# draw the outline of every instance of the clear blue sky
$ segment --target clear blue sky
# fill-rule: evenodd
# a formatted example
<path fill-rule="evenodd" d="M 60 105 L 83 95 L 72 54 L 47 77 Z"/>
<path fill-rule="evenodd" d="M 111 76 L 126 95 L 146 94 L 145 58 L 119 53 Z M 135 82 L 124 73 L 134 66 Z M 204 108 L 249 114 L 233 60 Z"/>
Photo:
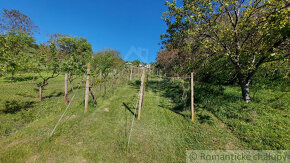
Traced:
<path fill-rule="evenodd" d="M 105 48 L 112 48 L 120 51 L 122 56 L 126 60 L 131 60 L 138 59 L 144 62 L 151 62 L 155 61 L 157 53 L 160 48 L 160 34 L 165 33 L 166 28 L 166 24 L 161 20 L 162 12 L 166 11 L 165 0 L 0 0 L 0 8 L 12 9 L 16 9 L 30 17 L 39 28 L 39 31 L 34 35 L 37 42 L 44 42 L 48 39 L 47 34 L 58 33 L 67 34 L 75 36 L 81 36 L 87 38 L 92 45 L 95 51 L 101 50 Z"/>

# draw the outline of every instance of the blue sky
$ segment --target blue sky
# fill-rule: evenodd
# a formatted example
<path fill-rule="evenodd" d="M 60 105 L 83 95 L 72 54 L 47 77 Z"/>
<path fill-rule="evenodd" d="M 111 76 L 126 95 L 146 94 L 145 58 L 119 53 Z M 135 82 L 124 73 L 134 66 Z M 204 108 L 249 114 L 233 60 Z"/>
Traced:
<path fill-rule="evenodd" d="M 126 60 L 131 60 L 138 59 L 144 62 L 151 62 L 155 61 L 157 53 L 160 48 L 160 34 L 165 33 L 166 29 L 166 25 L 161 18 L 162 12 L 166 11 L 165 0 L 0 0 L 0 8 L 12 9 L 16 9 L 30 17 L 39 28 L 39 30 L 35 35 L 36 42 L 43 42 L 48 39 L 47 34 L 58 33 L 67 34 L 75 36 L 79 36 L 87 38 L 92 45 L 95 51 L 101 50 L 105 48 L 112 48 L 120 51 L 122 56 Z"/>

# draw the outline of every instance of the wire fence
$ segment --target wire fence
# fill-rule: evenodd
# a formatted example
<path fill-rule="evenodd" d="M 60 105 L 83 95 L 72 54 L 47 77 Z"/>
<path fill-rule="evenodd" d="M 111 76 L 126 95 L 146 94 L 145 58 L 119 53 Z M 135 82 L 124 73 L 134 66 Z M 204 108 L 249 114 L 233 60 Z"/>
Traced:
<path fill-rule="evenodd" d="M 36 80 L 16 81 L 18 82 L 11 83 L 7 80 L 0 80 L 0 114 L 15 114 L 23 110 L 28 110 L 34 107 L 35 104 L 44 103 L 39 100 L 39 88 L 37 85 L 37 77 Z M 106 77 L 100 75 L 99 73 L 91 75 L 90 83 L 91 93 L 96 96 L 97 100 L 104 100 L 117 92 L 116 90 L 130 83 L 133 86 L 140 87 L 138 82 L 141 77 L 141 68 L 131 70 L 133 69 L 128 68 L 120 71 L 113 71 Z M 84 89 L 85 81 L 83 77 L 79 76 L 77 77 L 68 84 L 68 91 L 71 99 L 69 101 L 68 105 L 65 105 L 64 94 L 65 85 L 64 75 L 59 75 L 59 76 L 48 81 L 48 85 L 43 88 L 42 91 L 43 101 L 56 101 L 53 108 L 60 106 L 65 109 L 60 115 L 60 119 L 56 123 L 50 134 L 52 136 L 61 120 L 65 115 L 77 93 L 83 92 L 79 89 Z M 171 97 L 174 102 L 180 104 L 179 112 L 188 110 L 189 89 L 190 85 L 188 82 L 189 77 L 176 77 L 164 76 L 155 74 L 152 72 L 148 72 L 149 78 L 148 82 L 146 82 L 146 86 L 159 92 L 163 92 L 159 95 L 163 95 L 172 88 Z M 133 130 L 134 123 L 137 112 L 138 101 L 137 101 L 133 117 L 131 122 L 128 141 L 127 143 L 128 149 L 130 144 L 131 134 Z M 181 83 L 168 83 L 166 79 L 180 79 Z M 158 79 L 153 82 L 150 81 L 154 78 Z M 136 99 L 139 100 L 139 91 Z"/>
<path fill-rule="evenodd" d="M 13 114 L 24 109 L 30 108 L 34 104 L 40 102 L 39 99 L 40 94 L 38 84 L 42 80 L 35 77 L 21 77 L 19 80 L 16 75 L 17 80 L 12 83 L 8 77 L 4 77 L 0 78 L 0 113 L 8 114 L 9 113 Z M 130 79 L 130 69 L 122 69 L 124 70 L 109 73 L 106 77 L 96 74 L 92 75 L 90 88 L 92 88 L 92 92 L 99 97 L 109 97 L 110 95 L 115 93 L 117 86 L 128 83 Z M 47 85 L 42 88 L 43 101 L 50 98 L 64 96 L 64 91 L 65 87 L 64 80 L 64 75 L 60 75 L 57 77 L 49 80 Z M 68 83 L 68 90 L 70 94 L 74 92 L 77 87 L 77 83 L 82 80 L 82 76 L 76 76 L 75 79 Z M 137 69 L 133 71 L 132 77 L 135 78 L 139 75 Z"/>

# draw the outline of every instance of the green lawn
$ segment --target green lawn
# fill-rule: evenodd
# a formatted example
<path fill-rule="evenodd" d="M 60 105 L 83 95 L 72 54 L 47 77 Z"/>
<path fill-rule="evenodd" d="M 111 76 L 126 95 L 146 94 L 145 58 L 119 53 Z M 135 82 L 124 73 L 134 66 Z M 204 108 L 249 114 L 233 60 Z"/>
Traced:
<path fill-rule="evenodd" d="M 54 162 L 175 162 L 185 162 L 185 153 L 187 149 L 266 149 L 271 148 L 289 149 L 289 127 L 289 104 L 287 100 L 289 93 L 281 92 L 272 92 L 275 98 L 282 96 L 282 105 L 276 104 L 266 97 L 263 91 L 257 93 L 257 100 L 249 105 L 244 104 L 239 98 L 239 91 L 237 87 L 221 87 L 205 85 L 203 87 L 196 85 L 196 120 L 193 124 L 189 119 L 189 111 L 181 107 L 180 84 L 176 81 L 166 83 L 160 79 L 149 79 L 145 94 L 141 120 L 135 120 L 132 127 L 132 119 L 138 96 L 139 83 L 135 80 L 130 83 L 122 82 L 109 89 L 107 98 L 103 97 L 98 88 L 94 90 L 97 95 L 98 104 L 94 106 L 91 102 L 87 115 L 83 113 L 84 86 L 82 85 L 70 107 L 53 136 L 49 138 L 50 133 L 65 108 L 63 94 L 63 76 L 52 80 L 44 92 L 44 96 L 48 96 L 41 102 L 37 102 L 37 91 L 29 91 L 35 88 L 25 87 L 25 101 L 34 101 L 26 110 L 20 110 L 13 114 L 9 113 L 0 113 L 0 129 L 1 133 L 0 142 L 0 162 L 43 162 L 47 161 Z M 1 94 L 1 103 L 11 99 L 7 96 L 19 92 L 21 82 L 10 84 L 2 80 L 0 88 L 7 95 Z M 263 143 L 267 139 L 271 140 L 277 144 Z M 128 142 L 131 127 L 132 129 L 129 147 Z M 273 109 L 276 105 L 282 109 Z M 278 127 L 273 133 L 274 126 Z M 70 98 L 74 94 L 70 93 Z M 74 86 L 80 81 L 79 79 Z"/>

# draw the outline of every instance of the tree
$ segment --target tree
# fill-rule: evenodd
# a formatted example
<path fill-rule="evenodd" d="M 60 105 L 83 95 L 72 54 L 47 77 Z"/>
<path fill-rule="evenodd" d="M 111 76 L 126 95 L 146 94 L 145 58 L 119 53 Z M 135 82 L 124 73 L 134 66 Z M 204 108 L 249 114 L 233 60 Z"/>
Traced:
<path fill-rule="evenodd" d="M 37 27 L 29 17 L 24 14 L 23 14 L 18 10 L 11 10 L 3 9 L 3 10 L 0 16 L 0 32 L 3 31 L 1 32 L 7 33 L 12 31 L 12 32 L 16 33 L 19 31 L 29 33 L 27 34 L 32 35 L 33 31 L 37 30 L 38 27 Z"/>
<path fill-rule="evenodd" d="M 26 69 L 28 67 L 27 62 L 28 64 L 29 57 L 25 52 L 28 48 L 33 46 L 34 44 L 34 39 L 26 33 L 24 32 L 19 31 L 18 33 L 14 33 L 11 31 L 6 35 L 0 35 L 0 59 L 1 69 L 6 72 L 11 74 L 10 82 L 11 81 L 15 78 L 14 77 L 15 72 Z"/>
<path fill-rule="evenodd" d="M 94 72 L 94 74 L 101 74 L 101 83 L 106 83 L 109 73 L 113 72 L 113 70 L 116 70 L 120 68 L 125 64 L 125 62 L 120 56 L 120 52 L 115 50 L 109 49 L 107 50 L 105 50 L 95 53 L 94 56 L 92 63 L 92 69 Z M 105 93 L 104 96 L 106 96 L 106 84 L 104 84 Z M 116 71 L 114 72 L 114 76 L 116 75 Z"/>
<path fill-rule="evenodd" d="M 61 70 L 60 63 L 59 54 L 60 54 L 56 48 L 56 46 L 55 42 L 51 41 L 50 40 L 48 45 L 41 44 L 38 49 L 36 53 L 34 53 L 33 60 L 34 60 L 33 68 L 41 79 L 41 81 L 37 82 L 36 85 L 38 86 L 39 90 L 39 101 L 42 101 L 42 92 L 44 87 L 48 85 L 48 81 L 53 78 L 57 77 L 60 73 L 60 68 Z"/>
<path fill-rule="evenodd" d="M 242 0 L 183 0 L 183 7 L 178 7 L 176 1 L 171 2 L 166 2 L 169 11 L 164 14 L 164 19 L 167 23 L 168 27 L 168 34 L 163 36 L 164 42 L 176 44 L 176 40 L 184 40 L 185 43 L 190 43 L 191 50 L 202 50 L 203 54 L 212 55 L 226 55 L 232 63 L 240 85 L 243 99 L 248 103 L 250 102 L 249 85 L 253 76 L 260 66 L 264 63 L 278 60 L 282 60 L 289 57 L 289 23 L 288 19 L 289 11 L 289 2 L 285 0 L 270 0 L 266 1 L 258 0 L 252 0 L 248 1 Z"/>
<path fill-rule="evenodd" d="M 139 67 L 139 66 L 141 62 L 139 60 L 135 60 L 130 63 L 132 63 L 134 67 Z"/>
<path fill-rule="evenodd" d="M 158 68 L 163 69 L 163 70 L 167 75 L 172 76 L 176 76 L 181 74 L 180 72 L 182 68 L 178 65 L 182 65 L 179 61 L 179 55 L 178 57 L 179 50 L 177 49 L 172 48 L 168 48 L 159 52 L 157 58 Z"/>
<path fill-rule="evenodd" d="M 29 67 L 26 63 L 30 63 L 28 61 L 30 57 L 26 53 L 27 49 L 34 46 L 34 40 L 31 35 L 32 35 L 33 31 L 37 29 L 32 20 L 27 16 L 21 13 L 17 10 L 10 10 L 4 9 L 0 14 L 0 33 L 1 31 L 0 38 L 0 66 L 1 70 L 12 74 L 10 80 L 12 81 L 14 77 L 15 72 L 26 69 Z"/>
<path fill-rule="evenodd" d="M 68 79 L 71 84 L 74 79 L 73 75 L 77 75 L 82 74 L 86 71 L 86 66 L 89 61 L 92 57 L 92 45 L 84 38 L 73 37 L 57 34 L 56 36 L 55 34 L 56 40 L 56 44 L 62 55 L 61 62 L 62 60 L 62 70 L 65 74 L 65 83 L 66 87 L 65 94 L 65 102 L 68 103 L 67 97 L 68 95 L 67 84 L 68 86 L 67 80 L 68 82 Z"/>
<path fill-rule="evenodd" d="M 56 40 L 57 48 L 61 51 L 63 55 L 62 57 L 63 67 L 63 71 L 78 74 L 83 73 L 86 71 L 86 67 L 87 63 L 91 60 L 92 56 L 92 46 L 87 40 L 87 39 L 80 37 L 74 37 L 62 35 L 60 35 Z"/>

